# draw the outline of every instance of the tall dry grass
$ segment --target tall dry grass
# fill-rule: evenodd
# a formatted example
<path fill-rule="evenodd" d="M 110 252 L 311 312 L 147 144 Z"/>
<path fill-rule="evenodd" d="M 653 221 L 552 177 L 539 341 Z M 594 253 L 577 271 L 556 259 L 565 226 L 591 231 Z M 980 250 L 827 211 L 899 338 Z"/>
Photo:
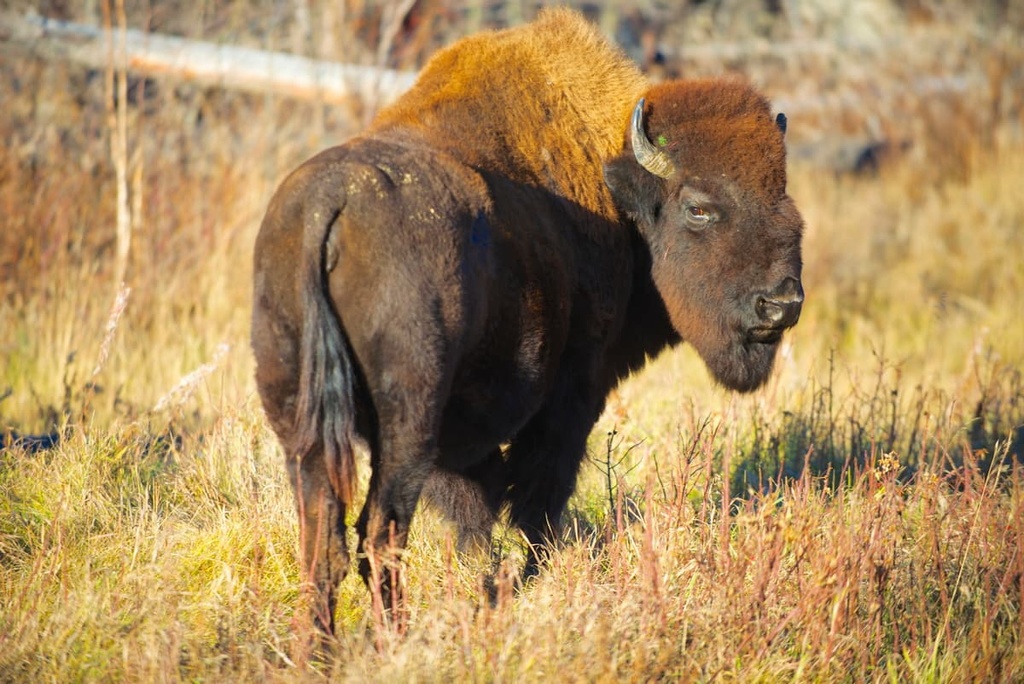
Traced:
<path fill-rule="evenodd" d="M 116 192 L 102 77 L 69 67 L 4 58 L 0 170 L 0 428 L 24 434 L 57 432 L 57 446 L 36 452 L 16 444 L 0 451 L 0 681 L 358 680 L 615 681 L 624 680 L 1017 681 L 1024 677 L 1022 653 L 1024 386 L 1024 267 L 1024 147 L 1011 117 L 980 134 L 972 112 L 924 105 L 905 114 L 929 121 L 913 153 L 861 178 L 796 163 L 790 188 L 806 218 L 806 309 L 764 391 L 742 398 L 715 388 L 698 358 L 686 347 L 664 355 L 617 390 L 590 441 L 590 456 L 566 520 L 566 537 L 535 581 L 518 593 L 499 568 L 495 602 L 482 585 L 489 558 L 459 558 L 445 529 L 429 509 L 418 514 L 409 553 L 410 624 L 404 637 L 374 629 L 370 598 L 356 577 L 345 579 L 335 655 L 312 659 L 296 557 L 297 524 L 280 454 L 257 406 L 247 341 L 252 240 L 269 196 L 283 175 L 307 155 L 354 132 L 362 113 L 129 78 L 126 131 L 137 221 L 120 305 L 115 270 Z M 516 557 L 517 536 L 502 528 L 494 534 L 498 557 Z"/>

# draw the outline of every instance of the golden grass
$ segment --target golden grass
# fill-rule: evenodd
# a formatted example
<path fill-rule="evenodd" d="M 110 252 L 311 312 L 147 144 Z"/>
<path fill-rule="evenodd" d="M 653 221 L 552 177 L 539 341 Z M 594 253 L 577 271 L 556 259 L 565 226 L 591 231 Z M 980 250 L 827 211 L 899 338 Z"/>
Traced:
<path fill-rule="evenodd" d="M 686 347 L 666 354 L 617 390 L 591 439 L 590 456 L 567 516 L 567 537 L 536 581 L 517 594 L 499 577 L 497 602 L 484 601 L 482 559 L 460 559 L 432 511 L 418 515 L 409 552 L 410 627 L 402 638 L 373 628 L 369 597 L 356 576 L 345 579 L 335 656 L 312 660 L 296 556 L 297 526 L 281 456 L 257 403 L 247 342 L 252 240 L 267 200 L 282 175 L 323 143 L 352 131 L 345 119 L 311 106 L 190 89 L 162 90 L 132 109 L 129 143 L 141 149 L 141 217 L 134 237 L 124 312 L 112 317 L 118 287 L 113 278 L 114 195 L 100 92 L 65 68 L 12 62 L 4 77 L 31 74 L 50 84 L 79 83 L 81 100 L 26 92 L 11 98 L 0 131 L 7 145 L 0 169 L 0 206 L 6 221 L 0 240 L 0 395 L 0 428 L 62 434 L 57 447 L 35 453 L 13 446 L 0 452 L 0 681 L 304 681 L 331 678 L 359 681 L 648 681 L 652 680 L 1017 681 L 1023 678 L 1024 543 L 1024 327 L 1020 293 L 1024 291 L 1024 145 L 1006 129 L 961 147 L 956 163 L 897 162 L 874 177 L 838 177 L 807 166 L 791 169 L 791 189 L 808 223 L 805 246 L 807 305 L 767 389 L 742 398 L 714 387 L 698 358 Z M 495 538 L 514 557 L 515 536 L 499 529 Z"/>

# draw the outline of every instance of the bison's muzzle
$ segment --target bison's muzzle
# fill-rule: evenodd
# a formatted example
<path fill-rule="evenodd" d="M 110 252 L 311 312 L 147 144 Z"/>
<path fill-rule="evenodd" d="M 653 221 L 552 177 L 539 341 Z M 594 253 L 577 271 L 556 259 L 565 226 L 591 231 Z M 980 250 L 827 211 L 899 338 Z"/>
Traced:
<path fill-rule="evenodd" d="M 748 339 L 754 342 L 765 343 L 777 343 L 785 330 L 794 326 L 799 319 L 804 298 L 804 294 L 800 281 L 788 276 L 778 287 L 769 292 L 755 294 L 753 304 L 756 320 L 749 328 Z"/>

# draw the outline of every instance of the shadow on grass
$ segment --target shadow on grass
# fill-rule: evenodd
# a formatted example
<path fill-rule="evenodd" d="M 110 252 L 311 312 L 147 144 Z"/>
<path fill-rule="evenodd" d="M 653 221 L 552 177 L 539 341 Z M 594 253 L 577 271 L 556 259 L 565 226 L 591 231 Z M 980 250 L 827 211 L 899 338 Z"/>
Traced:
<path fill-rule="evenodd" d="M 828 386 L 809 388 L 810 400 L 802 403 L 807 408 L 774 416 L 756 415 L 747 440 L 740 446 L 740 460 L 732 470 L 730 481 L 732 496 L 747 497 L 776 488 L 781 482 L 800 478 L 806 472 L 830 488 L 846 483 L 883 455 L 892 454 L 902 465 L 901 478 L 910 479 L 923 468 L 939 474 L 968 464 L 986 474 L 990 469 L 1015 462 L 1024 464 L 1024 375 L 1021 370 L 995 364 L 985 372 L 978 371 L 962 390 L 952 394 L 919 385 L 909 388 L 900 383 L 899 373 L 881 367 L 871 388 L 865 391 L 856 387 L 840 398 L 834 390 L 830 379 Z"/>

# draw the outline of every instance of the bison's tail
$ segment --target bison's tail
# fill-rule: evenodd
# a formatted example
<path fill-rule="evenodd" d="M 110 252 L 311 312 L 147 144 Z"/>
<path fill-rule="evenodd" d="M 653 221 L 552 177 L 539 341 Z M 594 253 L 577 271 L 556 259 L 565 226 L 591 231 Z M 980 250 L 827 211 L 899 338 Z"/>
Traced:
<path fill-rule="evenodd" d="M 340 320 L 331 302 L 328 283 L 327 243 L 331 229 L 341 213 L 336 207 L 332 212 L 309 211 L 305 219 L 301 265 L 301 295 L 304 314 L 300 354 L 301 361 L 299 387 L 296 410 L 296 430 L 299 460 L 308 458 L 321 446 L 330 484 L 336 496 L 346 507 L 352 500 L 355 478 L 353 447 L 355 416 L 355 375 L 351 351 Z"/>

